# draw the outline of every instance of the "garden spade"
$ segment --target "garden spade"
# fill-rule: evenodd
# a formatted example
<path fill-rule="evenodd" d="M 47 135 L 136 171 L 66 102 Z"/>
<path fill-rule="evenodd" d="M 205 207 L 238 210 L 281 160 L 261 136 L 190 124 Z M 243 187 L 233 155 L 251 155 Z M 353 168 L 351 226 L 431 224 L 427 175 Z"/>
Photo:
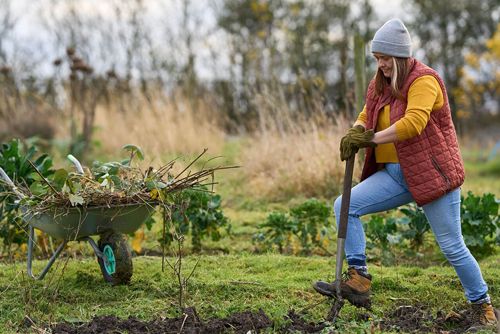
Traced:
<path fill-rule="evenodd" d="M 353 172 L 355 157 L 354 155 L 346 161 L 341 207 L 340 216 L 338 227 L 336 262 L 335 279 L 334 283 L 336 290 L 336 297 L 335 302 L 330 311 L 327 317 L 327 321 L 335 322 L 340 310 L 344 304 L 344 301 L 341 294 L 341 284 L 344 249 L 345 242 L 347 231 L 348 217 L 350 201 Z"/>

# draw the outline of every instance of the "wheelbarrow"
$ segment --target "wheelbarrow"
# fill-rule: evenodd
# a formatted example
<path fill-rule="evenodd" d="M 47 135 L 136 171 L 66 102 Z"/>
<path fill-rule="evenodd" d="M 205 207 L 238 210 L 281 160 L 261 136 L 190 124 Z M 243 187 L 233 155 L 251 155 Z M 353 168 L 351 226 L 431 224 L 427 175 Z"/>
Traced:
<path fill-rule="evenodd" d="M 37 280 L 43 279 L 69 241 L 81 242 L 85 241 L 90 244 L 96 255 L 104 280 L 114 285 L 119 284 L 125 284 L 129 282 L 133 272 L 131 249 L 126 240 L 124 234 L 134 233 L 152 214 L 155 208 L 149 203 L 142 203 L 105 207 L 94 207 L 82 208 L 76 207 L 52 212 L 36 213 L 27 213 L 26 208 L 20 207 L 23 214 L 23 220 L 28 224 L 27 271 L 29 276 Z M 62 240 L 42 271 L 37 276 L 32 272 L 33 249 L 35 242 L 35 228 L 54 238 Z M 12 189 L 19 199 L 24 199 L 23 195 L 0 166 L 0 176 Z M 67 157 L 74 162 L 79 172 L 83 173 L 81 166 L 73 156 Z M 99 236 L 98 243 L 90 236 Z"/>

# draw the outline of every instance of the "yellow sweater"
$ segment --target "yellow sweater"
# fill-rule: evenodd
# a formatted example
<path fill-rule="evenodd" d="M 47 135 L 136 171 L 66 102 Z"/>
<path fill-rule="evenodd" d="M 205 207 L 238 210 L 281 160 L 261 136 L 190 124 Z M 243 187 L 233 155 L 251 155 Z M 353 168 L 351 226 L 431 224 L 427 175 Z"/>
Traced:
<path fill-rule="evenodd" d="M 395 123 L 397 139 L 399 141 L 405 140 L 411 138 L 420 134 L 426 126 L 429 120 L 431 111 L 440 109 L 444 103 L 443 93 L 437 80 L 432 75 L 426 75 L 416 79 L 409 88 L 407 102 L 407 108 L 405 112 L 405 116 Z M 399 162 L 394 143 L 388 143 L 386 144 L 379 144 L 375 149 L 375 154 L 377 163 L 395 163 Z M 386 129 L 390 126 L 390 105 L 386 104 L 379 114 L 378 120 L 375 131 L 376 132 Z M 366 104 L 362 111 L 359 115 L 357 121 L 366 124 L 367 117 L 366 112 Z"/>

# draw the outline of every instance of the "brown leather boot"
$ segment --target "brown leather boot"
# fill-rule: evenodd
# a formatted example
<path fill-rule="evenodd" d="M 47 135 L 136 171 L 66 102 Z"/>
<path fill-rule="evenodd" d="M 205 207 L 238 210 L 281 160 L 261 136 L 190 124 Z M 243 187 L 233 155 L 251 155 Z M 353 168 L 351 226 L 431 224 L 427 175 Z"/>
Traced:
<path fill-rule="evenodd" d="M 496 316 L 495 311 L 491 303 L 484 303 L 480 304 L 472 304 L 472 310 L 474 319 L 478 325 L 487 326 L 493 326 L 497 325 L 498 321 Z"/>
<path fill-rule="evenodd" d="M 341 293 L 342 297 L 347 299 L 353 306 L 371 308 L 371 303 L 370 297 L 371 291 L 371 284 L 372 276 L 369 274 L 365 274 L 353 268 L 349 268 L 347 272 L 343 276 L 341 283 Z M 330 283 L 320 281 L 313 283 L 313 288 L 319 293 L 329 297 L 336 298 L 336 290 L 334 282 Z"/>

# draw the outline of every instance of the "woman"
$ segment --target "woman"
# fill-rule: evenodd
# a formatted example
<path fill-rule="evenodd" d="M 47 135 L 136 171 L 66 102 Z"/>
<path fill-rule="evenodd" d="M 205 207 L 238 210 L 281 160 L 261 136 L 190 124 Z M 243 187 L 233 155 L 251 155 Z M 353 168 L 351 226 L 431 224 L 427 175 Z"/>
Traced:
<path fill-rule="evenodd" d="M 345 246 L 345 252 L 349 268 L 341 286 L 343 296 L 356 306 L 369 304 L 372 277 L 368 272 L 365 253 L 366 243 L 360 216 L 376 212 L 389 210 L 414 201 L 422 207 L 443 253 L 455 269 L 465 291 L 465 296 L 471 303 L 480 323 L 486 325 L 495 324 L 497 320 L 478 264 L 467 248 L 461 235 L 460 218 L 460 187 L 464 181 L 464 169 L 452 120 L 445 85 L 437 72 L 411 57 L 411 40 L 405 25 L 399 19 L 391 19 L 377 31 L 371 44 L 371 50 L 377 61 L 378 69 L 368 88 L 365 106 L 354 125 L 341 140 L 341 159 L 346 160 L 363 147 L 367 148 L 365 162 L 360 183 L 352 189 Z M 334 284 L 319 281 L 314 284 L 315 291 L 333 298 L 336 294 Z M 335 215 L 338 223 L 341 203 L 341 196 L 334 203 Z"/>

